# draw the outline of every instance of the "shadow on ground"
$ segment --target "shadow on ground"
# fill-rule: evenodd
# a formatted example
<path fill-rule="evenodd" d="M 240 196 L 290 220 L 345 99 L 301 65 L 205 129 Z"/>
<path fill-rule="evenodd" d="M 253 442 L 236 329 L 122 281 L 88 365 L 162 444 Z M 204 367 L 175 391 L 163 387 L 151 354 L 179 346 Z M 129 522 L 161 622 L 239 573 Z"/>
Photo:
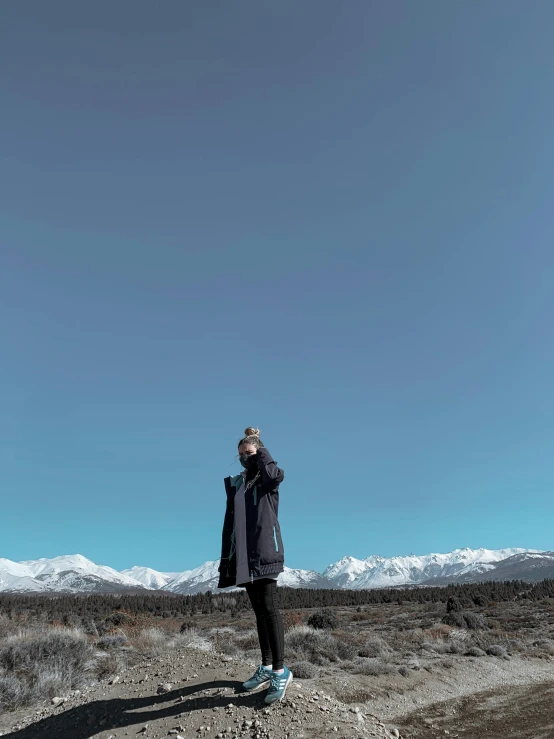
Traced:
<path fill-rule="evenodd" d="M 241 689 L 241 683 L 233 680 L 217 680 L 188 686 L 171 691 L 162 695 L 151 695 L 140 698 L 95 700 L 40 720 L 22 729 L 5 734 L 10 739 L 88 739 L 101 732 L 107 732 L 128 727 L 137 727 L 137 732 L 145 723 L 215 707 L 225 708 L 230 702 L 239 707 L 258 708 L 268 708 L 264 701 L 265 691 L 246 692 Z M 195 697 L 199 692 L 219 688 L 233 688 L 236 693 L 222 696 L 207 696 Z M 174 701 L 172 705 L 161 708 L 155 706 Z"/>

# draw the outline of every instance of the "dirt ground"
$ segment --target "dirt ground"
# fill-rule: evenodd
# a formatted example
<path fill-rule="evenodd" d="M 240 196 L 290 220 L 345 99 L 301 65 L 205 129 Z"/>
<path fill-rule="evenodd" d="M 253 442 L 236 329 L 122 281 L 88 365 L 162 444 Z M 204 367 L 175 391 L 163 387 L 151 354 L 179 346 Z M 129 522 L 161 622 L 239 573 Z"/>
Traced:
<path fill-rule="evenodd" d="M 468 739 L 507 739 L 554 739 L 554 661 L 514 659 L 500 663 L 494 658 L 462 661 L 445 677 L 421 672 L 408 689 L 396 678 L 341 675 L 339 670 L 310 680 L 294 680 L 289 687 L 284 701 L 269 707 L 264 704 L 265 688 L 249 693 L 241 692 L 241 683 L 252 674 L 254 663 L 224 655 L 186 650 L 168 656 L 164 655 L 122 671 L 115 682 L 108 680 L 82 692 L 75 692 L 58 706 L 46 701 L 37 707 L 0 715 L 0 736 L 16 739 L 120 739 L 137 735 L 146 739 L 206 737 L 224 739 L 247 737 L 254 739 L 318 739 L 329 736 L 345 739 L 400 736 L 406 739 L 430 739 L 447 736 Z M 352 691 L 355 685 L 372 697 L 362 702 L 345 704 L 336 698 L 346 689 Z M 160 686 L 168 692 L 157 693 Z"/>
<path fill-rule="evenodd" d="M 157 658 L 124 671 L 113 686 L 106 681 L 81 693 L 74 694 L 57 707 L 46 701 L 38 707 L 0 715 L 0 736 L 16 739 L 118 739 L 137 736 L 152 739 L 171 736 L 184 739 L 195 737 L 223 738 L 250 737 L 254 739 L 317 739 L 323 736 L 351 739 L 362 737 L 395 737 L 379 720 L 357 707 L 346 705 L 306 681 L 292 680 L 283 701 L 269 706 L 264 704 L 265 688 L 246 693 L 241 691 L 241 683 L 253 674 L 253 664 L 220 655 L 194 654 L 190 651 Z M 157 694 L 160 684 L 169 692 Z"/>
<path fill-rule="evenodd" d="M 417 711 L 397 722 L 402 734 L 407 739 L 428 739 L 447 736 L 468 739 L 505 739 L 509 737 L 516 739 L 552 739 L 554 735 L 554 678 L 553 681 L 529 686 L 512 687 L 508 689 L 498 688 L 458 699 L 436 703 L 423 710 Z"/>

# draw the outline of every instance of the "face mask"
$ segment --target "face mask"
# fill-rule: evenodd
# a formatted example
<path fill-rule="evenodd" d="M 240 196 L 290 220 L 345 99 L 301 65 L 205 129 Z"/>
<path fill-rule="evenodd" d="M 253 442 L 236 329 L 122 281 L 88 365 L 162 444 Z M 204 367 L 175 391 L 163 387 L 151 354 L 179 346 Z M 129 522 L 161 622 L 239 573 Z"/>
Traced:
<path fill-rule="evenodd" d="M 248 470 L 253 469 L 257 466 L 256 459 L 256 454 L 250 455 L 246 455 L 244 454 L 239 456 L 240 462 L 244 468 Z"/>

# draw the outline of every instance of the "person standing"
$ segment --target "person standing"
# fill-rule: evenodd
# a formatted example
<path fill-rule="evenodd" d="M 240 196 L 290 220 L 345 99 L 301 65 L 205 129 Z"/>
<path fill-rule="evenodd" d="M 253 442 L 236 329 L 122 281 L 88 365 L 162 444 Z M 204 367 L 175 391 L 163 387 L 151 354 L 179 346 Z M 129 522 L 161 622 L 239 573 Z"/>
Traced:
<path fill-rule="evenodd" d="M 224 478 L 227 501 L 222 532 L 222 543 L 218 588 L 236 586 L 245 588 L 255 614 L 262 661 L 251 678 L 242 684 L 245 690 L 253 690 L 269 683 L 269 688 L 264 702 L 269 704 L 283 699 L 287 688 L 293 678 L 293 674 L 284 663 L 284 630 L 277 588 L 278 574 L 284 570 L 284 549 L 278 517 L 279 485 L 283 482 L 284 474 L 261 441 L 259 429 L 248 427 L 238 445 L 239 458 L 244 470 L 241 474 Z"/>

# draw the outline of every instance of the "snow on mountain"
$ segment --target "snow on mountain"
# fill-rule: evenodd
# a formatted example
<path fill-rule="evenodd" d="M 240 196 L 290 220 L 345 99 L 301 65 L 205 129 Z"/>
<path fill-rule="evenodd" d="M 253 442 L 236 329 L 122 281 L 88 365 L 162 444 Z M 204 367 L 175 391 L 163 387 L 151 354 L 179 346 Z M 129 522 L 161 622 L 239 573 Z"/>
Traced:
<path fill-rule="evenodd" d="M 281 586 L 296 588 L 329 588 L 329 581 L 319 573 L 312 570 L 298 569 L 294 569 L 284 566 L 284 571 L 278 575 L 278 585 Z"/>
<path fill-rule="evenodd" d="M 299 588 L 328 588 L 361 589 L 425 584 L 430 585 L 452 582 L 468 582 L 483 579 L 525 579 L 530 572 L 530 579 L 553 576 L 554 554 L 532 549 L 514 548 L 495 550 L 465 548 L 442 554 L 414 555 L 385 558 L 374 554 L 363 560 L 347 556 L 328 566 L 323 573 L 286 567 L 278 577 L 278 585 Z M 190 595 L 202 592 L 240 592 L 242 588 L 217 589 L 219 559 L 208 561 L 193 569 L 180 572 L 159 572 L 150 568 L 136 566 L 119 572 L 109 567 L 98 565 L 80 554 L 16 562 L 0 558 L 0 592 L 119 592 L 127 590 L 155 590 Z"/>
<path fill-rule="evenodd" d="M 120 573 L 133 579 L 142 584 L 145 588 L 153 590 L 158 590 L 162 589 L 170 582 L 182 574 L 178 572 L 173 573 L 159 572 L 147 567 L 135 566 L 129 569 L 123 570 Z"/>
<path fill-rule="evenodd" d="M 325 569 L 322 575 L 333 583 L 332 587 L 359 589 L 375 588 L 419 584 L 440 577 L 452 577 L 473 572 L 482 572 L 510 556 L 529 551 L 539 551 L 515 548 L 496 550 L 479 549 L 475 550 L 465 548 L 442 554 L 414 555 L 386 558 L 373 555 L 361 561 L 353 557 L 345 557 Z"/>
<path fill-rule="evenodd" d="M 185 594 L 192 594 L 209 590 L 216 591 L 219 575 L 218 568 L 220 560 L 209 561 L 192 570 L 187 570 L 181 573 L 174 579 L 166 585 L 163 589 L 174 593 Z"/>
<path fill-rule="evenodd" d="M 40 584 L 35 582 L 33 572 L 27 567 L 21 563 L 14 562 L 8 559 L 0 558 L 0 592 L 5 591 L 22 591 L 29 592 L 42 590 Z"/>
<path fill-rule="evenodd" d="M 495 564 L 485 565 L 472 571 L 464 572 L 454 577 L 435 578 L 432 582 L 433 585 L 444 585 L 454 582 L 458 583 L 471 582 L 481 582 L 493 580 L 501 580 L 520 579 L 529 582 L 537 582 L 546 578 L 554 578 L 554 552 L 538 552 L 534 550 L 529 550 L 508 557 Z"/>
<path fill-rule="evenodd" d="M 138 581 L 109 567 L 98 565 L 81 555 L 77 554 L 23 561 L 18 563 L 5 559 L 0 559 L 0 591 L 39 592 L 84 592 L 113 591 L 131 588 L 135 589 L 143 587 Z"/>

